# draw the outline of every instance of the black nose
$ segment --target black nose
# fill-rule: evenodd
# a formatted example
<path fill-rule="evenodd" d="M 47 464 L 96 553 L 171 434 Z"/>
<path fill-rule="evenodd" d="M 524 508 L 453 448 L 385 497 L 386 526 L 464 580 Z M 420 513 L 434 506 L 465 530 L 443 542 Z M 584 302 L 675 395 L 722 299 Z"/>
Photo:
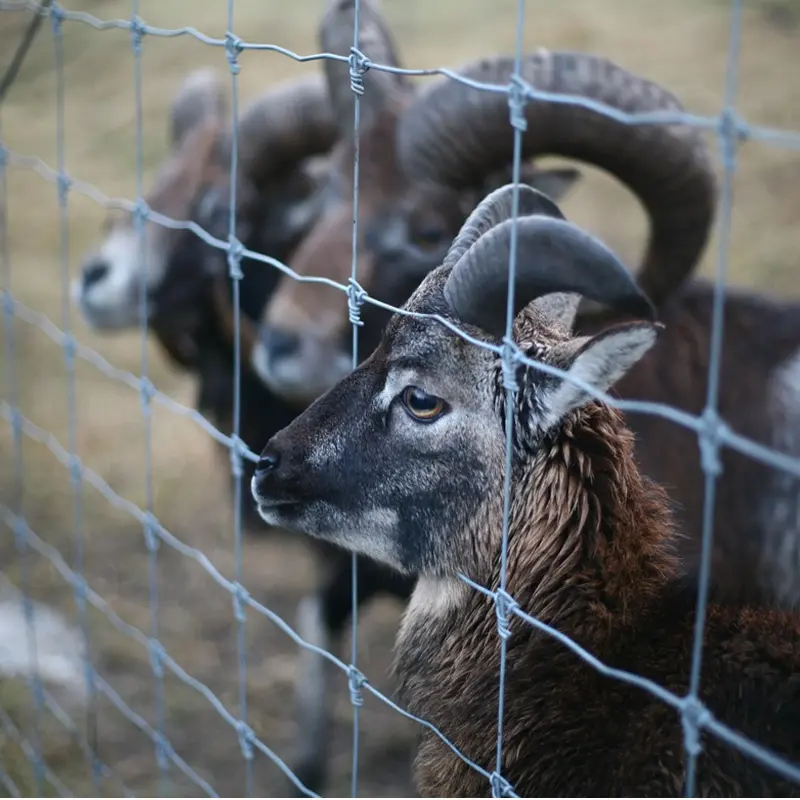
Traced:
<path fill-rule="evenodd" d="M 261 454 L 255 470 L 255 476 L 257 480 L 263 478 L 276 469 L 280 463 L 280 455 L 277 451 L 269 449 L 265 449 Z"/>
<path fill-rule="evenodd" d="M 94 260 L 84 267 L 82 273 L 82 277 L 84 288 L 87 289 L 94 284 L 104 279 L 109 271 L 109 266 L 107 262 L 100 260 Z"/>
<path fill-rule="evenodd" d="M 272 329 L 267 332 L 265 336 L 265 341 L 271 359 L 281 359 L 290 357 L 298 352 L 300 348 L 300 338 L 298 334 L 293 332 L 277 329 Z"/>

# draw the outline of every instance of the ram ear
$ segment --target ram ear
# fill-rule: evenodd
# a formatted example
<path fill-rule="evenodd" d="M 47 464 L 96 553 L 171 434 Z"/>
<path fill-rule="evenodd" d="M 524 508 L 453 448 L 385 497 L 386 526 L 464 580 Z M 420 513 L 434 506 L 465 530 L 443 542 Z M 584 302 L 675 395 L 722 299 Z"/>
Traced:
<path fill-rule="evenodd" d="M 570 378 L 581 382 L 602 393 L 607 393 L 655 344 L 663 326 L 659 323 L 637 321 L 614 326 L 594 336 L 574 339 L 558 348 L 552 354 L 552 364 L 565 371 Z M 567 378 L 543 382 L 547 387 L 545 396 L 541 398 L 546 412 L 545 427 L 550 428 L 563 419 L 567 414 L 597 398 L 583 386 Z"/>

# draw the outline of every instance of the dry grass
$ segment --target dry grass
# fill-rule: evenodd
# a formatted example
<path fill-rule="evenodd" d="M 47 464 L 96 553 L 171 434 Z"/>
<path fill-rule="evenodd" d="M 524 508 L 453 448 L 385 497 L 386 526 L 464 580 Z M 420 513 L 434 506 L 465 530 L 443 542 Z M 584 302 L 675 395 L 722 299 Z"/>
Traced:
<path fill-rule="evenodd" d="M 693 111 L 712 114 L 719 109 L 728 35 L 727 3 L 690 0 L 575 0 L 565 3 L 528 2 L 526 44 L 603 53 L 673 88 Z M 65 157 L 69 173 L 113 196 L 135 196 L 133 59 L 127 33 L 65 24 L 66 98 Z M 762 144 L 748 144 L 740 152 L 729 275 L 734 283 L 798 295 L 800 156 Z M 154 512 L 180 539 L 201 549 L 225 576 L 233 575 L 232 521 L 226 484 L 210 441 L 194 423 L 156 407 L 151 423 Z M 230 597 L 197 564 L 164 545 L 158 553 L 159 636 L 172 656 L 238 714 L 236 644 Z M 409 66 L 455 65 L 476 55 L 513 48 L 515 4 L 470 0 L 384 0 Z M 77 366 L 77 453 L 121 495 L 142 506 L 145 501 L 143 425 L 137 394 L 80 360 Z M 31 173 L 11 169 L 8 180 L 8 226 L 12 289 L 17 299 L 62 324 L 64 309 L 56 187 Z M 84 569 L 89 583 L 128 624 L 150 631 L 148 556 L 140 524 L 88 487 L 82 494 Z M 744 19 L 739 106 L 750 122 L 800 130 L 800 62 L 793 28 L 773 10 L 793 5 L 771 1 L 751 7 Z M 244 770 L 236 735 L 202 695 L 167 673 L 165 680 L 166 730 L 177 752 L 222 794 L 242 793 Z M 273 626 L 250 612 L 246 628 L 248 721 L 263 740 L 284 756 L 292 733 L 287 700 L 297 648 Z M 14 325 L 15 388 L 5 370 L 4 399 L 16 397 L 25 416 L 68 443 L 67 381 L 62 351 L 36 327 L 19 321 Z M 3 110 L 3 140 L 14 150 L 56 164 L 56 142 L 53 44 L 45 25 Z M 185 36 L 171 39 L 146 38 L 142 60 L 145 184 L 166 145 L 165 114 L 173 91 L 190 66 L 225 63 L 223 53 Z M 66 470 L 44 446 L 24 439 L 22 508 L 34 531 L 73 564 L 76 551 L 75 507 Z M 412 729 L 389 710 L 369 700 L 363 712 L 361 792 L 376 796 L 409 793 L 407 768 Z M 299 541 L 247 542 L 244 582 L 253 595 L 291 620 L 296 600 L 312 580 L 310 564 Z M 102 675 L 139 714 L 154 723 L 154 683 L 146 649 L 94 612 L 90 615 L 95 662 Z M 607 177 L 593 171 L 586 185 L 567 204 L 567 214 L 600 233 L 632 260 L 641 248 L 645 221 L 633 200 Z M 322 0 L 293 0 L 289 3 L 236 0 L 236 30 L 249 41 L 272 41 L 302 53 L 316 50 L 314 31 Z M 98 713 L 100 754 L 138 795 L 159 792 L 153 743 L 106 701 Z M 226 24 L 225 2 L 141 0 L 139 14 L 151 24 L 170 28 L 190 24 L 209 35 L 223 36 Z M 391 690 L 387 673 L 398 610 L 390 604 L 377 604 L 362 617 L 361 664 L 378 686 Z M 43 749 L 49 764 L 76 794 L 90 792 L 88 769 L 55 721 L 43 721 Z M 97 233 L 104 212 L 91 201 L 73 193 L 69 203 L 67 263 L 71 273 Z M 274 54 L 246 52 L 242 57 L 241 88 L 246 97 L 267 83 L 311 69 Z M 81 341 L 124 370 L 141 371 L 141 348 L 138 336 L 95 337 L 72 312 L 72 323 Z M 46 558 L 33 553 L 26 559 L 30 588 L 37 598 L 71 610 L 73 592 Z M 348 698 L 343 677 L 338 687 L 332 794 L 348 792 L 350 747 Z M 160 389 L 184 403 L 191 403 L 191 382 L 167 368 L 156 348 L 147 345 L 150 375 Z M 12 437 L 6 424 L 0 426 L 3 456 L 0 490 L 4 504 L 14 500 Z M 75 0 L 67 5 L 108 19 L 129 16 L 130 2 Z M 24 571 L 7 528 L 0 545 L 0 569 L 19 585 Z M 4 686 L 0 701 L 20 719 L 30 717 L 27 689 L 12 681 Z M 263 796 L 283 791 L 279 773 L 260 757 L 256 758 L 256 791 Z M 27 15 L 0 13 L 0 51 L 9 54 Z M 0 759 L 30 791 L 30 772 L 14 748 L 0 738 Z M 192 787 L 172 768 L 172 793 L 187 794 Z M 710 274 L 716 258 L 716 242 L 706 254 L 702 271 Z"/>

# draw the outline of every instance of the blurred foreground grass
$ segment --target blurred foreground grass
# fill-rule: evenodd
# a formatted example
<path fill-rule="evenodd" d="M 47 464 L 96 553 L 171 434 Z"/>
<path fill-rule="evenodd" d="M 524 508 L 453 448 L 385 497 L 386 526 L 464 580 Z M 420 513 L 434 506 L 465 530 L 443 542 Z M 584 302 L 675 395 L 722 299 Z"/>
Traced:
<path fill-rule="evenodd" d="M 197 563 L 165 545 L 159 549 L 154 583 L 160 611 L 152 614 L 150 565 L 140 524 L 88 486 L 76 507 L 66 469 L 45 446 L 26 437 L 22 453 L 22 510 L 41 543 L 58 549 L 68 565 L 80 564 L 89 584 L 127 624 L 158 635 L 167 651 L 235 714 L 240 714 L 239 673 L 231 598 Z M 572 0 L 558 3 L 531 0 L 527 5 L 525 45 L 598 52 L 673 89 L 693 113 L 719 112 L 728 44 L 728 3 L 690 0 Z M 75 192 L 69 196 L 67 248 L 62 254 L 56 187 L 35 174 L 11 169 L 7 181 L 8 240 L 14 297 L 61 326 L 72 326 L 80 340 L 121 369 L 139 374 L 144 353 L 153 383 L 180 402 L 191 403 L 191 381 L 167 368 L 157 348 L 132 334 L 102 338 L 90 333 L 65 301 L 63 276 L 77 272 L 79 259 L 98 233 L 104 210 Z M 66 107 L 64 153 L 67 172 L 110 196 L 136 196 L 134 65 L 128 33 L 69 22 L 64 24 Z M 800 153 L 747 142 L 737 160 L 729 281 L 769 291 L 800 295 L 797 255 L 800 250 Z M 234 575 L 232 523 L 225 476 L 226 462 L 195 423 L 155 406 L 152 421 L 153 512 L 180 539 L 201 550 L 227 578 Z M 482 54 L 513 51 L 516 4 L 473 0 L 383 0 L 408 67 L 454 66 Z M 144 427 L 137 393 L 79 359 L 76 370 L 76 453 L 120 495 L 141 506 L 146 502 Z M 750 123 L 800 130 L 800 61 L 793 24 L 797 2 L 765 0 L 745 10 L 737 107 Z M 177 753 L 224 795 L 243 793 L 245 769 L 236 734 L 202 694 L 167 671 L 163 681 L 165 731 Z M 69 442 L 66 368 L 62 351 L 33 324 L 15 322 L 12 366 L 4 356 L 3 397 L 65 445 Z M 271 624 L 250 612 L 247 625 L 247 721 L 264 742 L 285 757 L 292 732 L 289 698 L 297 648 Z M 55 67 L 52 34 L 45 24 L 2 113 L 2 136 L 6 147 L 56 166 Z M 226 69 L 225 53 L 188 37 L 147 37 L 142 56 L 143 154 L 146 186 L 166 147 L 166 114 L 173 93 L 189 68 L 204 64 Z M 412 728 L 396 714 L 368 698 L 362 714 L 361 793 L 376 796 L 408 794 Z M 156 725 L 156 689 L 147 648 L 119 631 L 97 610 L 89 611 L 94 664 L 114 691 L 151 725 Z M 302 541 L 248 541 L 243 583 L 254 596 L 292 622 L 296 601 L 314 578 Z M 588 181 L 566 204 L 568 216 L 600 233 L 631 262 L 643 247 L 644 218 L 633 199 L 606 176 L 591 169 Z M 322 0 L 236 0 L 235 31 L 247 41 L 273 42 L 303 54 L 316 51 L 315 31 Z M 92 793 L 90 773 L 74 739 L 50 713 L 35 725 L 28 686 L 15 679 L 0 684 L 0 703 L 33 741 L 40 735 L 44 760 L 74 794 Z M 95 707 L 100 755 L 137 795 L 159 795 L 158 769 L 152 740 L 103 698 Z M 73 590 L 47 558 L 34 550 L 22 562 L 7 527 L 0 541 L 0 571 L 17 587 L 25 577 L 34 596 L 74 615 Z M 165 28 L 193 27 L 215 38 L 225 35 L 227 3 L 192 0 L 140 0 L 139 13 L 149 24 Z M 391 603 L 377 603 L 362 615 L 360 666 L 378 687 L 392 690 L 387 674 L 398 611 Z M 244 98 L 266 85 L 320 67 L 266 52 L 244 52 L 239 84 Z M 339 676 L 331 794 L 349 792 L 351 721 L 345 676 Z M 0 735 L 0 763 L 27 794 L 35 790 L 27 757 Z M 9 425 L 0 422 L 0 503 L 14 502 L 13 444 Z M 115 0 L 74 1 L 65 5 L 107 19 L 130 18 L 131 3 Z M 0 51 L 7 60 L 29 15 L 0 11 Z M 284 787 L 277 770 L 257 755 L 255 792 L 280 795 Z M 172 766 L 170 792 L 180 795 L 199 791 Z M 716 238 L 705 255 L 702 272 L 712 273 L 717 257 Z M 79 733 L 86 730 L 85 715 L 71 709 Z M 119 794 L 110 783 L 98 790 Z"/>

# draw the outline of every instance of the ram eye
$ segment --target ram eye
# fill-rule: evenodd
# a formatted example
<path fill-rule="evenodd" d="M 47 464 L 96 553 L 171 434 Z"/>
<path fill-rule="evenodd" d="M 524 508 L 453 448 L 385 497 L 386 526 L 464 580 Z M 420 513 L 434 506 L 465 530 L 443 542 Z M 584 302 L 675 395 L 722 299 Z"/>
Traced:
<path fill-rule="evenodd" d="M 439 227 L 429 227 L 417 229 L 412 231 L 411 238 L 413 244 L 421 249 L 430 249 L 441 245 L 446 235 L 445 231 Z"/>
<path fill-rule="evenodd" d="M 428 394 L 418 387 L 410 386 L 404 389 L 401 395 L 401 400 L 406 410 L 412 418 L 419 421 L 430 422 L 436 419 L 444 413 L 446 409 L 446 405 L 445 401 L 438 397 Z"/>

